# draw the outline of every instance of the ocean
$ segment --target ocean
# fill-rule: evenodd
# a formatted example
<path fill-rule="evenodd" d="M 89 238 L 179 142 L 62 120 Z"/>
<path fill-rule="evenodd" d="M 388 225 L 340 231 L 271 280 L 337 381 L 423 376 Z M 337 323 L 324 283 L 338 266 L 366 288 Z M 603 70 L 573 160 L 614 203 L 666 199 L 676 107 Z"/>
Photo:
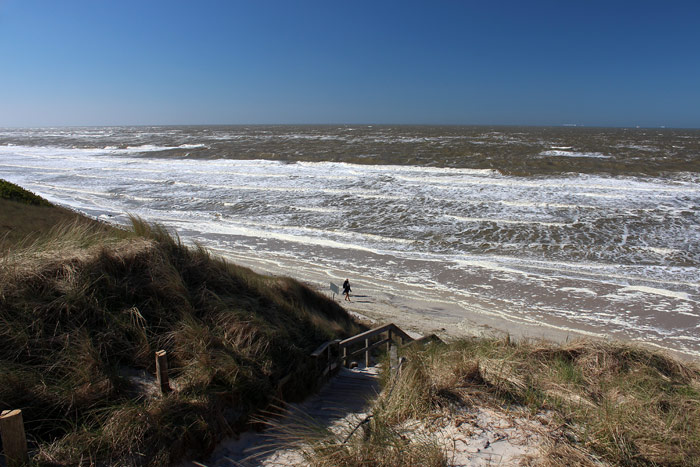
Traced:
<path fill-rule="evenodd" d="M 326 281 L 363 277 L 403 285 L 418 297 L 446 296 L 466 313 L 486 313 L 507 323 L 526 323 L 591 335 L 641 341 L 700 357 L 700 131 L 663 129 L 460 127 L 338 125 L 334 126 L 235 126 L 0 129 L 0 176 L 52 201 L 106 221 L 125 225 L 131 213 L 176 231 L 185 242 L 196 242 L 241 262 L 273 264 L 295 277 L 300 263 Z"/>

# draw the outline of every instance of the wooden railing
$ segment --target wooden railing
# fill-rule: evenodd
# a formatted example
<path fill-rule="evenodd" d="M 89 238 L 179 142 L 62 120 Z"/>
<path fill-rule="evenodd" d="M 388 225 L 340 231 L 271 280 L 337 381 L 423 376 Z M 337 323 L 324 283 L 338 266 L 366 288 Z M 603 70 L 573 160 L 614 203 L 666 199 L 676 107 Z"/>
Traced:
<path fill-rule="evenodd" d="M 322 377 L 326 377 L 334 372 L 338 367 L 338 352 L 337 347 L 341 340 L 337 339 L 325 343 L 318 347 L 310 356 L 317 362 L 317 369 L 321 371 Z"/>
<path fill-rule="evenodd" d="M 336 340 L 325 342 L 310 355 L 316 362 L 317 369 L 321 372 L 322 378 L 328 377 L 342 365 L 348 367 L 351 358 L 364 353 L 365 366 L 370 366 L 370 354 L 372 350 L 386 343 L 388 352 L 395 337 L 401 345 L 414 340 L 395 324 L 392 323 L 364 332 L 344 340 Z M 363 346 L 358 349 L 358 344 Z"/>

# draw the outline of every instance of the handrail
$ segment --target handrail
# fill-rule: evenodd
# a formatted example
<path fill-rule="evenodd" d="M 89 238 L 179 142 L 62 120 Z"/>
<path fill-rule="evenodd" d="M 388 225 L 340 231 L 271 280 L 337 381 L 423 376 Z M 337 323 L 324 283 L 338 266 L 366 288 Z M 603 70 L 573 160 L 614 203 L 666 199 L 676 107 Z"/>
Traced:
<path fill-rule="evenodd" d="M 341 348 L 372 337 L 376 335 L 390 330 L 400 337 L 406 341 L 412 341 L 413 339 L 406 333 L 393 323 L 389 323 L 389 324 L 370 330 L 364 332 L 355 336 L 342 340 L 339 344 Z"/>
<path fill-rule="evenodd" d="M 315 360 L 315 364 L 322 374 L 321 378 L 328 376 L 334 372 L 340 365 L 347 366 L 349 362 L 349 358 L 364 353 L 365 355 L 365 364 L 369 366 L 370 358 L 370 354 L 372 350 L 385 344 L 390 348 L 393 341 L 393 337 L 398 337 L 401 345 L 415 340 L 393 323 L 390 323 L 374 329 L 369 330 L 343 340 L 337 339 L 326 342 L 319 346 L 315 351 L 311 353 L 311 357 Z M 386 332 L 386 338 L 374 343 L 370 344 L 370 339 Z M 359 343 L 363 343 L 362 348 L 352 352 L 348 352 L 350 346 Z"/>
<path fill-rule="evenodd" d="M 390 339 L 386 338 L 384 339 L 376 342 L 372 344 L 367 347 L 363 347 L 350 353 L 346 355 L 346 357 L 350 357 L 358 355 L 374 349 L 379 347 L 385 344 L 390 343 L 393 341 Z"/>
<path fill-rule="evenodd" d="M 328 341 L 320 346 L 313 352 L 311 354 L 312 357 L 318 357 L 330 346 L 335 344 L 339 344 L 341 341 L 340 339 L 336 339 L 334 340 Z"/>

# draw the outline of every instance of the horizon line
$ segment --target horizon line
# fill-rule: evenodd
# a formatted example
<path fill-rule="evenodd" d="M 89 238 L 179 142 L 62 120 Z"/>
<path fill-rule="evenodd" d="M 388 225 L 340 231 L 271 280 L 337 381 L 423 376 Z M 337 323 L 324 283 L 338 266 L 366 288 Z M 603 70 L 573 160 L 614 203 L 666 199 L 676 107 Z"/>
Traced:
<path fill-rule="evenodd" d="M 412 127 L 491 127 L 560 128 L 613 129 L 646 129 L 669 130 L 700 130 L 700 127 L 692 127 L 657 125 L 652 126 L 634 125 L 605 125 L 565 124 L 526 124 L 482 123 L 393 123 L 359 122 L 303 123 L 276 123 L 182 123 L 174 124 L 164 123 L 142 124 L 80 124 L 56 125 L 0 126 L 1 129 L 38 129 L 61 128 L 88 128 L 111 127 L 119 128 L 136 127 L 204 127 L 208 126 L 231 127 L 260 126 L 305 126 L 309 127 L 334 126 L 364 126 L 368 127 L 377 126 Z"/>

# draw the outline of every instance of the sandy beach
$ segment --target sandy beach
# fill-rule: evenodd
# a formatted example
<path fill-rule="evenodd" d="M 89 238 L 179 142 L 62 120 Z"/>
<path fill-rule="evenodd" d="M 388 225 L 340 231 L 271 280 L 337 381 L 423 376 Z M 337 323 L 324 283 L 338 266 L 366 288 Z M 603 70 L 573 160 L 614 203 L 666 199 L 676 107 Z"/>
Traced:
<path fill-rule="evenodd" d="M 466 299 L 463 293 L 451 295 L 429 285 L 419 286 L 406 284 L 332 268 L 319 267 L 311 261 L 287 258 L 254 257 L 250 255 L 215 249 L 216 253 L 236 263 L 250 268 L 259 273 L 292 277 L 303 282 L 319 292 L 331 297 L 330 282 L 340 286 L 345 278 L 349 278 L 352 286 L 351 302 L 345 301 L 342 295 L 335 295 L 335 300 L 360 319 L 382 323 L 392 322 L 408 332 L 422 335 L 435 334 L 444 339 L 450 339 L 473 336 L 509 336 L 513 339 L 542 339 L 557 342 L 564 342 L 580 338 L 614 339 L 633 342 L 665 351 L 685 359 L 694 360 L 695 356 L 669 347 L 634 339 L 622 332 L 611 332 L 602 323 L 600 327 L 587 326 L 576 329 L 574 323 L 552 318 L 545 322 L 516 313 L 485 300 L 480 300 L 477 292 Z M 513 294 L 524 293 L 513 284 Z M 482 285 L 476 283 L 472 285 L 476 291 Z"/>

